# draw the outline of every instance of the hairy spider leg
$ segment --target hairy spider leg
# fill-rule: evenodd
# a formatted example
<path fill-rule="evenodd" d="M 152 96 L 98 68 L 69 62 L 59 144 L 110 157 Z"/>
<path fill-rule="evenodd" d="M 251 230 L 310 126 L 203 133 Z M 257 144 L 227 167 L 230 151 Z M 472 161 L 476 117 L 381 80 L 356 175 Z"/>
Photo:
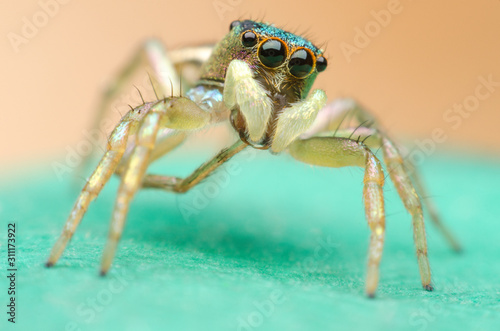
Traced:
<path fill-rule="evenodd" d="M 121 120 L 119 124 L 115 127 L 108 140 L 107 150 L 82 190 L 67 220 L 60 236 L 54 245 L 46 264 L 47 267 L 53 266 L 57 262 L 75 231 L 87 209 L 91 201 L 96 198 L 115 170 L 125 151 L 129 135 L 135 132 L 140 122 L 151 106 L 150 104 L 146 104 L 128 112 Z"/>
<path fill-rule="evenodd" d="M 361 141 L 371 148 L 382 148 L 384 157 L 384 161 L 388 169 L 389 175 L 394 184 L 403 204 L 412 217 L 412 221 L 417 257 L 423 287 L 427 290 L 432 290 L 431 275 L 427 253 L 427 246 L 421 201 L 417 193 L 416 186 L 409 174 L 405 162 L 392 142 L 387 137 L 382 137 L 376 129 L 363 127 L 357 128 L 350 128 L 337 131 L 336 137 L 347 139 L 356 129 L 356 141 Z M 444 227 L 444 234 L 449 234 Z"/>
<path fill-rule="evenodd" d="M 438 214 L 437 209 L 432 199 L 428 198 L 427 191 L 421 179 L 418 171 L 409 158 L 403 157 L 399 147 L 384 133 L 373 115 L 372 115 L 352 99 L 339 99 L 326 106 L 323 112 L 319 113 L 316 127 L 308 133 L 308 136 L 319 134 L 323 136 L 334 132 L 336 137 L 352 137 L 364 142 L 373 149 L 384 148 L 384 158 L 389 154 L 393 154 L 397 155 L 396 166 L 400 161 L 402 165 L 402 170 L 405 174 L 404 177 L 410 177 L 413 186 L 419 197 L 423 206 L 429 213 L 431 221 L 441 233 L 452 249 L 457 252 L 461 252 L 461 245 L 449 229 L 442 221 Z M 363 123 L 371 128 L 362 126 L 355 128 L 339 129 L 342 120 L 349 115 L 356 118 L 359 123 Z M 384 145 L 382 140 L 386 140 L 390 143 Z M 403 194 L 398 190 L 398 193 L 403 200 Z M 388 167 L 389 172 L 391 172 L 390 168 Z"/>
<path fill-rule="evenodd" d="M 103 254 L 101 265 L 101 275 L 105 275 L 108 271 L 116 251 L 117 246 L 122 234 L 130 204 L 135 194 L 140 188 L 149 163 L 149 159 L 155 146 L 158 131 L 164 127 L 187 130 L 191 130 L 203 127 L 210 123 L 211 115 L 207 112 L 198 107 L 195 103 L 188 99 L 182 98 L 168 98 L 157 102 L 152 106 L 149 112 L 145 117 L 138 132 L 134 148 L 127 165 L 123 173 L 118 191 L 110 226 L 108 239 Z"/>
<path fill-rule="evenodd" d="M 108 242 L 105 249 L 100 273 L 105 274 L 108 270 L 118 242 L 124 223 L 129 204 L 141 182 L 148 164 L 151 152 L 154 148 L 158 131 L 162 128 L 169 128 L 179 130 L 194 130 L 205 126 L 210 123 L 211 114 L 200 108 L 191 100 L 180 97 L 162 99 L 154 103 L 148 103 L 131 110 L 124 116 L 111 135 L 106 152 L 96 169 L 88 181 L 77 200 L 60 237 L 54 246 L 46 265 L 51 266 L 55 264 L 61 255 L 92 200 L 96 197 L 116 169 L 126 149 L 128 136 L 138 131 L 134 147 L 123 173 L 113 214 Z"/>
<path fill-rule="evenodd" d="M 172 151 L 182 144 L 186 139 L 189 135 L 190 131 L 184 131 L 169 129 L 165 129 L 158 132 L 155 146 L 150 156 L 149 160 L 149 164 L 150 164 Z M 126 152 L 124 154 L 115 172 L 116 176 L 117 175 L 121 177 L 125 169 L 132 154 L 135 144 L 129 141 Z"/>
<path fill-rule="evenodd" d="M 431 283 L 431 274 L 427 251 L 427 246 L 423 213 L 420 199 L 414 187 L 404 163 L 403 159 L 394 145 L 388 138 L 382 136 L 382 146 L 385 162 L 387 166 L 390 178 L 394 184 L 401 199 L 407 211 L 411 214 L 412 218 L 414 237 L 419 268 L 423 287 L 430 292 L 434 289 Z"/>
<path fill-rule="evenodd" d="M 431 273 L 427 253 L 427 246 L 423 216 L 422 203 L 429 211 L 432 221 L 441 232 L 452 248 L 457 252 L 461 250 L 459 243 L 441 221 L 437 214 L 434 204 L 428 199 L 421 199 L 426 193 L 415 167 L 408 159 L 404 159 L 393 141 L 377 127 L 374 117 L 358 105 L 353 100 L 339 100 L 337 105 L 342 107 L 326 107 L 327 113 L 322 115 L 323 119 L 327 118 L 326 122 L 320 127 L 315 127 L 316 135 L 323 136 L 331 135 L 333 130 L 336 137 L 352 138 L 365 143 L 372 148 L 382 148 L 385 162 L 390 176 L 405 207 L 412 217 L 414 239 L 422 284 L 425 289 L 431 291 L 433 287 L 431 280 Z M 361 124 L 355 128 L 339 129 L 342 120 L 350 110 Z M 365 124 L 373 127 L 364 127 Z M 307 135 L 313 135 L 310 131 Z M 334 122 L 336 127 L 331 126 Z"/>
<path fill-rule="evenodd" d="M 152 72 L 150 77 L 154 90 L 160 92 L 162 97 L 180 95 L 181 89 L 179 83 L 179 74 L 176 67 L 182 68 L 185 63 L 199 63 L 206 60 L 210 53 L 213 46 L 202 46 L 170 51 L 167 53 L 161 42 L 155 39 L 149 39 L 140 46 L 126 66 L 118 73 L 103 92 L 92 127 L 93 131 L 98 129 L 107 111 L 109 110 L 111 103 L 127 85 L 133 76 L 141 69 L 150 68 Z M 91 155 L 87 155 L 82 161 L 77 169 L 77 173 L 81 173 L 90 159 Z"/>
<path fill-rule="evenodd" d="M 385 230 L 385 218 L 383 194 L 384 176 L 380 162 L 367 146 L 360 142 L 344 138 L 330 137 L 313 137 L 305 139 L 297 139 L 289 146 L 288 150 L 289 154 L 297 160 L 309 164 L 328 167 L 336 167 L 357 166 L 365 168 L 364 184 L 363 195 L 365 207 L 365 213 L 371 232 L 368 254 L 368 265 L 366 287 L 367 296 L 374 297 L 379 278 L 379 266 L 383 250 Z"/>
<path fill-rule="evenodd" d="M 238 140 L 231 146 L 222 150 L 214 157 L 203 164 L 187 177 L 183 178 L 150 174 L 147 174 L 144 178 L 142 186 L 146 188 L 157 188 L 172 192 L 181 193 L 186 192 L 198 184 L 213 172 L 220 166 L 245 148 L 249 146 L 240 140 Z"/>

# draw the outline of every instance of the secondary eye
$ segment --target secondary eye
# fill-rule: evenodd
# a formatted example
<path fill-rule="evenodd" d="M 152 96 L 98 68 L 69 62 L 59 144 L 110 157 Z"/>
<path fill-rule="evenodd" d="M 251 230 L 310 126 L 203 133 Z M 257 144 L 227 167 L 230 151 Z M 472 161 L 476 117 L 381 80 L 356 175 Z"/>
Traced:
<path fill-rule="evenodd" d="M 262 63 L 263 64 L 268 67 L 273 68 L 280 66 L 284 61 L 286 57 L 286 47 L 281 41 L 274 39 L 269 39 L 262 44 L 259 50 L 259 58 Z"/>
<path fill-rule="evenodd" d="M 317 58 L 316 63 L 316 67 L 319 73 L 325 70 L 327 66 L 327 60 L 323 57 L 321 56 Z"/>
<path fill-rule="evenodd" d="M 256 35 L 253 31 L 248 31 L 242 34 L 242 44 L 246 47 L 251 47 L 257 44 L 257 41 L 258 39 Z"/>
<path fill-rule="evenodd" d="M 241 24 L 241 22 L 236 20 L 236 21 L 231 22 L 230 27 L 230 31 L 235 27 Z"/>
<path fill-rule="evenodd" d="M 314 60 L 312 54 L 304 49 L 299 49 L 293 53 L 288 64 L 289 72 L 294 76 L 298 78 L 302 78 L 308 75 L 312 71 Z"/>

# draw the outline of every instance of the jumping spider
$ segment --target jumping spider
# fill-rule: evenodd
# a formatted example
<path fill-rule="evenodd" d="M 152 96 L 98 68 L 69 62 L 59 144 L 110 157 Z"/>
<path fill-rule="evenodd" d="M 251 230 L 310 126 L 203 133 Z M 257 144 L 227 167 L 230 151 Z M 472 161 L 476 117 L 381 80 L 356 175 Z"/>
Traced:
<path fill-rule="evenodd" d="M 371 150 L 380 148 L 390 176 L 405 207 L 412 216 L 415 243 L 422 284 L 425 289 L 431 291 L 432 287 L 422 209 L 423 188 L 412 165 L 404 159 L 395 144 L 376 123 L 372 116 L 352 100 L 340 100 L 328 105 L 325 92 L 318 89 L 310 91 L 316 76 L 328 66 L 322 51 L 306 39 L 265 23 L 245 20 L 231 22 L 229 33 L 213 48 L 209 57 L 205 58 L 206 48 L 191 48 L 167 53 L 158 41 L 147 41 L 131 63 L 119 76 L 104 96 L 100 114 L 133 71 L 144 63 L 152 67 L 154 85 L 167 96 L 172 81 L 178 79 L 180 67 L 185 64 L 205 62 L 200 66 L 200 80 L 183 96 L 166 97 L 131 109 L 121 120 L 110 135 L 106 152 L 80 194 L 58 240 L 54 246 L 46 265 L 53 266 L 60 257 L 92 200 L 96 198 L 113 173 L 119 175 L 121 180 L 112 217 L 108 241 L 104 250 L 101 266 L 101 275 L 108 272 L 123 230 L 131 200 L 140 188 L 156 188 L 178 193 L 187 192 L 236 154 L 248 147 L 267 150 L 274 154 L 285 152 L 297 160 L 309 164 L 328 167 L 360 166 L 365 169 L 363 194 L 366 216 L 371 232 L 368 256 L 366 291 L 368 296 L 374 297 L 379 277 L 379 264 L 382 256 L 385 228 L 385 218 L 383 194 L 384 175 L 381 163 Z M 146 172 L 150 164 L 182 143 L 192 131 L 228 120 L 240 138 L 185 178 L 154 175 Z M 433 221 L 443 233 L 454 249 L 459 250 L 459 245 L 438 219 L 430 202 L 425 200 Z M 340 124 L 347 113 L 355 119 L 359 125 L 340 129 Z"/>

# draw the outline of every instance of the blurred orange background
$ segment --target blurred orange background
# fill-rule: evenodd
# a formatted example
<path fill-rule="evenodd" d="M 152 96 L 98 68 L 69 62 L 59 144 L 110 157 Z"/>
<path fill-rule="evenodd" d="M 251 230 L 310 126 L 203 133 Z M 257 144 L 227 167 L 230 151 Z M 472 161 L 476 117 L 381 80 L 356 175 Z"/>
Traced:
<path fill-rule="evenodd" d="M 344 0 L 330 1 L 274 1 L 252 0 L 178 1 L 125 1 L 121 2 L 65 0 L 11 1 L 0 2 L 1 57 L 1 128 L 0 132 L 2 167 L 59 155 L 82 139 L 82 132 L 91 126 L 100 94 L 113 75 L 128 61 L 141 42 L 150 37 L 158 37 L 169 49 L 219 40 L 228 30 L 231 21 L 241 18 L 262 19 L 296 33 L 304 33 L 316 44 L 325 48 L 330 67 L 318 77 L 315 87 L 325 89 L 330 100 L 345 96 L 354 97 L 373 112 L 393 136 L 408 138 L 410 143 L 418 139 L 429 139 L 436 128 L 443 130 L 447 138 L 443 145 L 479 149 L 497 155 L 500 151 L 500 87 L 492 83 L 481 88 L 481 79 L 500 83 L 500 1 L 493 0 L 463 1 L 440 1 L 382 0 L 362 2 Z M 465 103 L 468 108 L 460 114 L 454 113 L 453 106 Z M 28 26 L 36 23 L 40 26 L 30 30 Z"/>

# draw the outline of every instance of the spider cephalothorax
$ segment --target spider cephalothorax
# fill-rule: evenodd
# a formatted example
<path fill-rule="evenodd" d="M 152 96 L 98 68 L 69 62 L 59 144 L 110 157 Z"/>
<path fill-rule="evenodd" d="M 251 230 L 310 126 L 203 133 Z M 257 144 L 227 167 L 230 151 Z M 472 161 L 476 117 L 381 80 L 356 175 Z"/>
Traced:
<path fill-rule="evenodd" d="M 327 66 L 327 61 L 323 55 L 323 51 L 304 38 L 270 25 L 248 20 L 231 22 L 230 31 L 216 46 L 211 57 L 202 68 L 201 77 L 207 80 L 224 81 L 229 63 L 235 59 L 244 60 L 255 73 L 255 78 L 265 86 L 272 98 L 276 93 L 289 104 L 305 98 L 310 90 L 318 73 L 324 71 Z"/>
<path fill-rule="evenodd" d="M 240 134 L 241 138 L 256 148 L 267 149 L 272 146 L 276 131 L 280 114 L 287 108 L 306 98 L 318 73 L 326 69 L 327 61 L 323 55 L 323 51 L 315 46 L 309 41 L 301 37 L 268 24 L 248 20 L 231 22 L 230 31 L 226 36 L 215 48 L 211 57 L 202 68 L 201 79 L 206 83 L 225 81 L 231 62 L 236 59 L 245 62 L 252 71 L 254 80 L 259 83 L 266 95 L 261 100 L 262 111 L 254 110 L 241 110 L 239 105 L 233 105 L 231 120 L 232 125 Z M 281 135 L 282 143 L 274 145 L 273 152 L 280 152 L 291 139 Z M 292 134 L 293 138 L 308 128 L 302 127 Z M 308 115 L 314 120 L 314 112 Z M 248 127 L 252 124 L 256 129 Z"/>
<path fill-rule="evenodd" d="M 327 64 L 322 51 L 305 39 L 265 23 L 244 20 L 233 22 L 227 35 L 213 49 L 209 58 L 205 57 L 206 47 L 190 48 L 171 52 L 169 57 L 159 42 L 151 40 L 144 45 L 106 93 L 102 102 L 100 117 L 112 98 L 138 65 L 145 62 L 152 68 L 152 82 L 164 96 L 173 88 L 172 83 L 180 80 L 182 65 L 205 62 L 199 69 L 200 79 L 184 96 L 163 97 L 131 109 L 119 122 L 109 137 L 106 152 L 80 194 L 48 259 L 47 266 L 53 266 L 60 257 L 92 200 L 96 198 L 113 173 L 121 177 L 107 242 L 101 264 L 101 275 L 108 272 L 123 230 L 130 203 L 137 191 L 142 188 L 154 188 L 182 194 L 194 187 L 232 157 L 249 146 L 261 149 L 268 149 L 273 153 L 286 152 L 297 160 L 308 164 L 333 168 L 351 166 L 364 167 L 363 196 L 366 218 L 371 232 L 368 259 L 366 293 L 373 297 L 377 287 L 385 233 L 385 215 L 383 189 L 385 178 L 381 163 L 371 149 L 381 149 L 391 179 L 412 219 L 415 243 L 422 284 L 426 290 L 432 290 L 431 277 L 420 196 L 426 195 L 412 164 L 402 156 L 395 144 L 381 129 L 371 115 L 352 100 L 340 100 L 325 107 L 326 93 L 320 89 L 309 91 L 317 74 L 325 69 Z M 185 178 L 151 174 L 147 171 L 150 164 L 180 145 L 192 132 L 222 122 L 230 122 L 239 136 L 233 144 L 224 149 Z M 459 251 L 459 245 L 438 219 L 429 199 L 422 201 L 429 207 L 431 218 L 455 249 Z M 357 122 L 355 126 L 340 127 L 347 114 Z"/>

